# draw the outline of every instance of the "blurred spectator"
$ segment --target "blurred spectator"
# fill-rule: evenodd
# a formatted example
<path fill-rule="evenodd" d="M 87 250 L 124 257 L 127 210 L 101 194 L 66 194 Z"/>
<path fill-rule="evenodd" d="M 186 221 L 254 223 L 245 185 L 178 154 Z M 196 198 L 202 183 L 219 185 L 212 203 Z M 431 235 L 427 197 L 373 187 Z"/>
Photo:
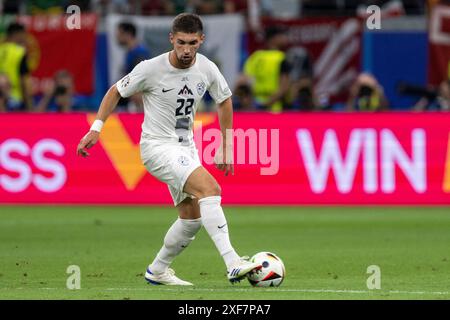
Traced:
<path fill-rule="evenodd" d="M 11 85 L 8 78 L 5 74 L 0 73 L 0 112 L 5 112 L 12 108 L 11 107 L 10 103 L 11 103 L 10 95 L 11 89 Z"/>
<path fill-rule="evenodd" d="M 424 87 L 401 83 L 398 88 L 399 93 L 401 94 L 413 96 L 419 96 L 420 98 L 413 108 L 416 111 L 450 111 L 450 79 L 449 79 L 442 82 L 437 88 L 430 86 Z"/>
<path fill-rule="evenodd" d="M 61 14 L 65 11 L 61 3 L 61 1 L 55 0 L 28 0 L 27 3 L 27 10 L 31 15 L 44 14 L 48 13 L 49 14 Z"/>
<path fill-rule="evenodd" d="M 437 99 L 440 110 L 450 111 L 450 79 L 446 79 L 448 80 L 442 82 L 439 87 Z"/>
<path fill-rule="evenodd" d="M 367 73 L 363 73 L 358 76 L 356 80 L 351 87 L 349 96 L 346 107 L 347 111 L 382 111 L 388 109 L 388 102 L 386 96 L 385 98 L 384 90 L 375 78 L 375 77 Z"/>
<path fill-rule="evenodd" d="M 150 58 L 150 51 L 142 44 L 138 42 L 137 35 L 137 30 L 134 24 L 127 22 L 121 22 L 118 27 L 117 34 L 117 40 L 120 46 L 127 50 L 124 63 L 123 75 L 130 73 L 137 64 L 145 60 Z M 142 98 L 142 94 L 136 94 L 127 99 L 122 99 L 119 103 L 119 108 L 124 108 L 129 110 L 127 111 L 133 111 L 142 110 L 143 106 Z"/>
<path fill-rule="evenodd" d="M 419 111 L 437 110 L 444 111 L 450 111 L 450 78 L 449 80 L 443 81 L 436 90 L 431 90 L 431 94 L 427 95 L 423 97 L 418 101 L 414 107 L 414 110 Z"/>
<path fill-rule="evenodd" d="M 242 83 L 235 88 L 234 93 L 232 97 L 233 101 L 233 108 L 239 111 L 256 111 L 256 107 L 254 101 L 251 88 L 248 84 Z"/>
<path fill-rule="evenodd" d="M 389 16 L 396 16 L 405 14 L 423 14 L 425 1 L 423 0 L 302 0 L 301 5 L 302 6 L 301 10 L 303 16 L 324 15 L 343 16 L 353 16 L 356 12 L 360 15 L 365 15 L 367 6 L 372 5 L 377 5 L 381 7 L 383 12 L 382 15 L 386 17 Z"/>
<path fill-rule="evenodd" d="M 139 0 L 90 0 L 90 5 L 94 12 L 100 16 L 104 17 L 108 15 L 113 13 L 120 14 L 129 14 L 138 15 L 142 14 L 141 11 L 141 4 Z"/>
<path fill-rule="evenodd" d="M 291 90 L 293 97 L 293 101 L 286 106 L 286 107 L 294 110 L 305 111 L 315 111 L 320 109 L 320 107 L 315 94 L 313 84 L 313 78 L 303 78 L 293 83 Z"/>
<path fill-rule="evenodd" d="M 266 29 L 265 33 L 266 49 L 258 50 L 251 54 L 244 65 L 244 75 L 238 83 L 238 86 L 244 83 L 251 86 L 258 108 L 274 111 L 281 111 L 283 107 L 283 99 L 288 91 L 290 83 L 289 75 L 290 69 L 285 59 L 285 54 L 283 50 L 288 45 L 288 39 L 283 29 L 274 26 Z"/>
<path fill-rule="evenodd" d="M 407 15 L 411 14 L 414 15 L 423 14 L 425 13 L 426 5 L 425 1 L 423 0 L 403 0 L 403 4 Z"/>
<path fill-rule="evenodd" d="M 136 27 L 133 23 L 127 22 L 122 22 L 118 25 L 117 36 L 117 40 L 119 45 L 127 50 L 125 59 L 124 72 L 126 75 L 140 62 L 150 58 L 150 53 L 148 49 L 142 44 L 138 42 L 137 35 L 137 31 Z"/>
<path fill-rule="evenodd" d="M 285 101 L 284 109 L 293 109 L 305 111 L 311 111 L 318 108 L 318 104 L 314 93 L 313 82 L 314 84 L 313 75 L 313 65 L 311 56 L 305 48 L 297 46 L 290 48 L 286 53 L 285 64 L 285 69 L 289 71 L 289 91 Z"/>
<path fill-rule="evenodd" d="M 83 12 L 87 12 L 91 10 L 91 0 L 65 0 L 60 2 L 62 4 L 64 8 L 64 12 L 66 12 L 68 7 L 72 5 L 75 5 L 79 7 L 82 13 Z"/>
<path fill-rule="evenodd" d="M 252 3 L 257 6 L 257 11 L 263 16 L 269 16 L 279 18 L 296 18 L 302 16 L 324 15 L 353 16 L 358 7 L 365 9 L 367 5 L 375 4 L 382 6 L 390 11 L 397 8 L 402 8 L 402 13 L 421 14 L 424 12 L 424 0 L 313 0 L 204 0 L 92 0 L 81 0 L 82 9 L 86 7 L 86 3 L 90 3 L 90 5 L 96 12 L 102 16 L 112 13 L 140 15 L 174 15 L 184 12 L 193 12 L 202 15 L 225 13 L 240 13 L 248 17 Z M 31 0 L 39 2 L 45 2 L 48 0 Z M 5 0 L 13 3 L 17 2 L 12 0 Z M 427 0 L 430 1 L 439 1 L 437 0 Z"/>
<path fill-rule="evenodd" d="M 224 6 L 223 1 L 217 0 L 149 0 L 140 1 L 140 14 L 145 15 L 175 15 L 184 12 L 194 12 L 200 15 L 216 14 L 223 13 Z"/>
<path fill-rule="evenodd" d="M 247 15 L 248 5 L 248 0 L 225 0 L 223 3 L 224 9 L 224 13 L 240 13 L 244 15 Z"/>
<path fill-rule="evenodd" d="M 25 47 L 27 34 L 24 26 L 18 23 L 14 22 L 7 27 L 5 41 L 0 44 L 0 72 L 5 74 L 9 79 L 11 86 L 11 90 L 12 110 L 32 110 L 32 102 L 31 89 L 26 51 Z"/>
<path fill-rule="evenodd" d="M 32 15 L 43 14 L 62 14 L 66 12 L 67 8 L 72 5 L 76 5 L 80 8 L 81 12 L 85 12 L 90 10 L 91 0 L 62 0 L 64 1 L 58 0 L 26 0 L 27 9 L 28 13 Z"/>
<path fill-rule="evenodd" d="M 223 12 L 222 3 L 222 1 L 216 0 L 194 0 L 193 3 L 194 9 L 196 14 L 201 15 L 218 14 Z"/>
<path fill-rule="evenodd" d="M 0 1 L 0 13 L 3 14 L 13 14 L 15 15 L 24 12 L 25 5 L 25 1 L 23 0 L 4 0 Z"/>
<path fill-rule="evenodd" d="M 156 0 L 145 0 L 140 2 L 141 8 L 141 14 L 144 15 L 175 15 L 176 9 L 176 7 L 174 1 Z"/>
<path fill-rule="evenodd" d="M 35 111 L 42 112 L 69 112 L 77 108 L 78 103 L 77 103 L 75 95 L 74 84 L 73 76 L 69 72 L 65 70 L 60 70 L 55 74 L 54 78 L 47 82 L 43 91 L 43 95 L 38 104 Z"/>
<path fill-rule="evenodd" d="M 313 63 L 312 58 L 307 49 L 299 46 L 295 46 L 287 50 L 285 59 L 289 66 L 290 70 L 290 77 L 293 81 L 297 81 L 306 78 L 313 79 Z"/>

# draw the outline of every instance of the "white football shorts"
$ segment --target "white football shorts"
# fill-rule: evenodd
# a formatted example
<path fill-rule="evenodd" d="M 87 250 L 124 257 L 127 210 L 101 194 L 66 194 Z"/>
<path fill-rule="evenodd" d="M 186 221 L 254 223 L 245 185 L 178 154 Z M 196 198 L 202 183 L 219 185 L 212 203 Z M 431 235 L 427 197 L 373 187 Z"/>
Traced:
<path fill-rule="evenodd" d="M 174 142 L 161 141 L 145 138 L 145 133 L 141 137 L 140 146 L 141 160 L 149 173 L 159 180 L 167 184 L 175 206 L 188 197 L 194 198 L 193 196 L 183 192 L 184 185 L 190 174 L 201 165 L 197 149 L 195 145 L 183 146 Z"/>

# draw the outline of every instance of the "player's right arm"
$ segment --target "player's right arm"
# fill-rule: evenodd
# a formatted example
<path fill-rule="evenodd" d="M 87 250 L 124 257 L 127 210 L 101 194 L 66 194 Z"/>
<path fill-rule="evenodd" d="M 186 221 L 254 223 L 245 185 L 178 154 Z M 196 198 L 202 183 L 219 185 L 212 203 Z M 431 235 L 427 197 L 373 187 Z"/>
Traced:
<path fill-rule="evenodd" d="M 115 83 L 108 91 L 103 98 L 95 120 L 100 120 L 103 124 L 108 117 L 115 109 L 121 96 L 120 96 Z M 87 150 L 96 144 L 99 138 L 100 132 L 95 130 L 91 129 L 81 140 L 77 148 L 77 154 L 85 157 L 89 156 Z"/>
<path fill-rule="evenodd" d="M 81 139 L 77 149 L 77 154 L 85 157 L 89 156 L 87 149 L 91 148 L 98 141 L 101 128 L 103 124 L 116 107 L 121 97 L 126 98 L 138 93 L 142 93 L 147 89 L 146 80 L 149 74 L 147 66 L 148 60 L 146 60 L 138 64 L 129 74 L 125 76 L 109 89 L 102 101 L 97 114 L 96 120 L 92 126 L 90 131 Z"/>

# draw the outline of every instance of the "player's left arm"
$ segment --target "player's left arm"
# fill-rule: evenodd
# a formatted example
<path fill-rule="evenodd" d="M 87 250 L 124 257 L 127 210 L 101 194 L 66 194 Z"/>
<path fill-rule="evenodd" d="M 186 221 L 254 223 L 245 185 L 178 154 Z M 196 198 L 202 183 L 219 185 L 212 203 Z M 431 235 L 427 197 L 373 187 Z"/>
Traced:
<path fill-rule="evenodd" d="M 219 122 L 221 130 L 222 136 L 222 141 L 221 150 L 219 150 L 219 157 L 216 157 L 216 166 L 219 170 L 224 171 L 226 176 L 230 173 L 234 176 L 233 151 L 233 142 L 232 144 L 233 137 L 232 133 L 233 119 L 233 113 L 232 100 L 230 96 L 223 101 L 219 104 L 218 108 L 218 112 Z"/>

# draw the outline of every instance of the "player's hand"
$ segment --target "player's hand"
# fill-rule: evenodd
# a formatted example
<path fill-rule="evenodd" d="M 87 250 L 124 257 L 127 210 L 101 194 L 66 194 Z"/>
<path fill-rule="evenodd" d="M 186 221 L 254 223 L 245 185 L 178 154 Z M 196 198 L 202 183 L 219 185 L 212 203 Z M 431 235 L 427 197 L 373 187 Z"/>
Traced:
<path fill-rule="evenodd" d="M 232 164 L 216 164 L 217 169 L 218 169 L 225 172 L 225 176 L 228 176 L 229 173 L 231 173 L 231 175 L 234 175 L 234 165 Z"/>
<path fill-rule="evenodd" d="M 77 148 L 77 155 L 84 157 L 88 157 L 90 155 L 87 151 L 87 149 L 89 149 L 94 146 L 97 142 L 99 138 L 99 132 L 91 130 L 82 138 Z"/>
<path fill-rule="evenodd" d="M 224 171 L 226 177 L 230 172 L 233 176 L 234 174 L 233 154 L 232 151 L 233 150 L 232 146 L 221 146 L 217 151 L 214 160 L 217 169 L 221 170 L 219 171 Z"/>

